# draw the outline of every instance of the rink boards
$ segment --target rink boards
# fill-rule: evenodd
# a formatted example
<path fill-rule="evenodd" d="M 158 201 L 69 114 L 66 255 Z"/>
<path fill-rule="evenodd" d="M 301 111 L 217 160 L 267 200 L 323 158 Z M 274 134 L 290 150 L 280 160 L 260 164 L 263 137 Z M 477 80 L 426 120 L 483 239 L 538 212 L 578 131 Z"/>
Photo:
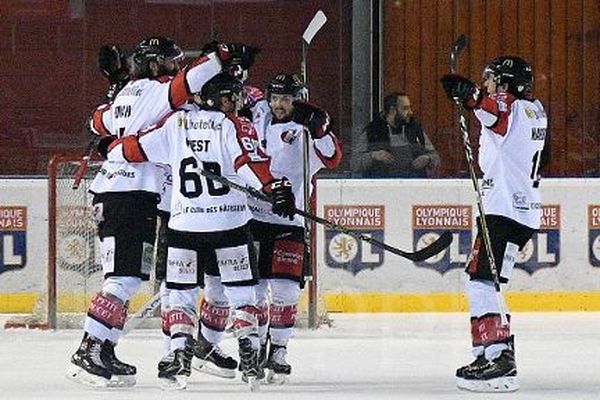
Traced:
<path fill-rule="evenodd" d="M 452 245 L 444 252 L 422 263 L 414 263 L 330 229 L 317 225 L 316 250 L 318 293 L 330 312 L 394 312 L 459 311 L 467 309 L 462 292 L 464 281 L 463 266 L 468 257 L 475 230 L 476 207 L 470 180 L 355 180 L 319 179 L 317 191 L 317 214 L 403 250 L 411 251 L 435 239 L 441 232 L 450 231 L 454 238 Z M 600 179 L 547 179 L 542 181 L 542 227 L 519 255 L 507 297 L 513 311 L 600 310 Z M 43 179 L 1 179 L 0 205 L 0 312 L 30 312 L 38 296 L 44 289 L 48 259 L 47 182 Z M 65 262 L 73 264 L 78 260 L 70 256 Z M 79 303 L 85 305 L 88 299 L 82 299 Z M 519 195 L 513 201 L 520 202 Z"/>

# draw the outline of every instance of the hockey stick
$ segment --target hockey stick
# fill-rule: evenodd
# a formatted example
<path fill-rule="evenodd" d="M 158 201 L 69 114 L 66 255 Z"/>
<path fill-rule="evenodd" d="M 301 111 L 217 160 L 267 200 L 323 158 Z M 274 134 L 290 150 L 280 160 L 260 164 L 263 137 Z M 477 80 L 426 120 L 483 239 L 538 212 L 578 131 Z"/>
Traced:
<path fill-rule="evenodd" d="M 309 99 L 307 68 L 307 56 L 308 48 L 314 37 L 327 21 L 327 17 L 322 10 L 318 10 L 315 14 L 306 28 L 302 36 L 302 48 L 301 73 L 305 89 L 305 95 L 307 102 Z M 308 130 L 304 128 L 303 141 L 303 182 L 304 212 L 311 212 L 310 193 L 310 186 L 311 182 L 309 149 L 310 137 Z M 303 260 L 303 267 L 305 280 L 312 280 L 313 275 L 312 266 L 312 225 L 305 217 L 304 222 L 304 238 L 305 250 Z"/>
<path fill-rule="evenodd" d="M 449 232 L 445 232 L 435 241 L 429 245 L 415 252 L 410 252 L 404 251 L 372 238 L 325 219 L 296 208 L 295 212 L 305 218 L 337 231 L 348 235 L 356 239 L 364 241 L 412 261 L 423 261 L 437 254 L 447 248 L 452 241 L 452 234 Z M 198 167 L 198 172 L 202 175 L 212 180 L 234 189 L 242 192 L 252 197 L 273 204 L 273 198 L 255 189 L 235 183 L 224 177 Z"/>
<path fill-rule="evenodd" d="M 160 306 L 161 302 L 161 297 L 160 292 L 156 292 L 136 313 L 130 316 L 127 320 L 124 326 L 122 333 L 123 336 L 128 334 L 132 330 L 139 326 L 143 321 L 149 317 L 153 316 L 156 309 Z"/>
<path fill-rule="evenodd" d="M 74 181 L 72 185 L 72 190 L 77 190 L 79 187 L 84 176 L 88 170 L 89 162 L 95 151 L 99 138 L 97 135 L 89 143 L 81 160 L 78 168 L 73 177 Z"/>
<path fill-rule="evenodd" d="M 474 161 L 472 149 L 469 136 L 465 109 L 459 99 L 455 99 L 458 121 L 458 126 L 462 136 L 465 152 L 466 160 L 476 197 L 476 201 L 480 218 L 481 231 L 491 270 L 493 277 L 493 281 L 497 297 L 497 302 L 499 307 L 502 325 L 508 325 L 506 305 L 502 294 L 494 255 L 492 251 L 492 246 L 484 210 L 481 191 L 474 167 Z M 458 56 L 462 50 L 466 47 L 467 41 L 465 35 L 461 35 L 453 45 L 450 56 L 450 66 L 452 74 L 456 73 Z"/>

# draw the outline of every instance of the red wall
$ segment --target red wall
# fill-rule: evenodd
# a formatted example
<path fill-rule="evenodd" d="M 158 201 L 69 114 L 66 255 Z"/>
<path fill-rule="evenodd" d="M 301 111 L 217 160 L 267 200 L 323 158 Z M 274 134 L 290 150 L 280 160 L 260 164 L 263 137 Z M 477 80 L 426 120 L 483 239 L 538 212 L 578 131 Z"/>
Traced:
<path fill-rule="evenodd" d="M 69 151 L 82 153 L 88 141 L 84 126 L 88 114 L 102 98 L 106 85 L 97 68 L 97 53 L 100 46 L 107 43 L 116 43 L 130 49 L 143 37 L 157 34 L 171 36 L 185 49 L 198 49 L 216 34 L 219 40 L 252 44 L 264 48 L 251 74 L 251 82 L 263 87 L 278 71 L 299 72 L 302 33 L 316 11 L 321 8 L 329 18 L 328 22 L 315 38 L 309 50 L 309 85 L 312 100 L 326 107 L 337 122 L 338 130 L 342 136 L 350 136 L 351 10 L 349 0 L 318 1 L 314 0 L 252 1 L 181 1 L 177 4 L 155 4 L 142 1 L 87 1 L 78 9 L 70 9 L 68 0 L 2 0 L 0 8 L 0 89 L 0 174 L 44 174 L 51 153 Z"/>

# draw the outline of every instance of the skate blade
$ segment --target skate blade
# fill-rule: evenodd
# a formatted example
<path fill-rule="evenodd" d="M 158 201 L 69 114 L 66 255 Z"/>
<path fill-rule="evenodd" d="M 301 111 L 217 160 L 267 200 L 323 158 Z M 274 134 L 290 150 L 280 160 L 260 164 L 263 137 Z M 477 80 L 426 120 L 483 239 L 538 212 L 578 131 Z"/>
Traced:
<path fill-rule="evenodd" d="M 288 375 L 280 374 L 278 374 L 271 370 L 269 370 L 266 378 L 266 382 L 271 385 L 284 385 L 287 381 L 287 379 Z"/>
<path fill-rule="evenodd" d="M 220 368 L 213 364 L 204 360 L 194 358 L 192 361 L 192 368 L 197 371 L 201 373 L 218 377 L 228 379 L 234 379 L 236 376 L 236 371 L 228 369 Z"/>
<path fill-rule="evenodd" d="M 247 384 L 251 392 L 256 392 L 260 391 L 260 382 L 257 378 L 253 376 L 249 376 L 248 378 L 247 376 Z"/>
<path fill-rule="evenodd" d="M 110 381 L 109 382 L 109 387 L 115 387 L 122 388 L 131 387 L 135 386 L 136 382 L 136 378 L 135 375 L 113 375 Z"/>
<path fill-rule="evenodd" d="M 75 365 L 71 365 L 68 369 L 66 376 L 71 380 L 77 383 L 82 384 L 89 387 L 98 388 L 105 388 L 110 387 L 110 381 L 106 378 L 91 374 L 86 371 L 82 368 Z"/>
<path fill-rule="evenodd" d="M 457 378 L 457 387 L 460 389 L 473 392 L 489 393 L 496 392 L 514 392 L 520 389 L 516 376 L 511 377 L 503 377 L 492 379 L 486 381 L 476 380 L 469 380 L 462 378 Z"/>
<path fill-rule="evenodd" d="M 167 391 L 172 391 L 185 390 L 187 387 L 188 376 L 177 376 L 173 378 L 159 378 L 159 384 L 161 389 Z"/>

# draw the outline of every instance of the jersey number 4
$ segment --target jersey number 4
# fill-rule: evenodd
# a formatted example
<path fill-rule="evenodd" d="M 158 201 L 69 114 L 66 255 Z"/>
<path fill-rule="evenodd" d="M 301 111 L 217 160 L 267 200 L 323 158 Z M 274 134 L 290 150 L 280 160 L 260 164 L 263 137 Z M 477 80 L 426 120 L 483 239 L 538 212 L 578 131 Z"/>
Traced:
<path fill-rule="evenodd" d="M 187 198 L 195 198 L 200 196 L 203 192 L 202 176 L 197 172 L 198 168 L 198 160 L 192 156 L 181 160 L 179 171 L 180 183 L 181 181 L 180 193 Z M 219 184 L 210 179 L 206 179 L 206 185 L 208 194 L 212 196 L 221 196 L 229 193 L 230 188 Z M 209 171 L 217 175 L 221 175 L 221 168 L 219 164 L 214 162 L 202 162 L 202 169 Z"/>

